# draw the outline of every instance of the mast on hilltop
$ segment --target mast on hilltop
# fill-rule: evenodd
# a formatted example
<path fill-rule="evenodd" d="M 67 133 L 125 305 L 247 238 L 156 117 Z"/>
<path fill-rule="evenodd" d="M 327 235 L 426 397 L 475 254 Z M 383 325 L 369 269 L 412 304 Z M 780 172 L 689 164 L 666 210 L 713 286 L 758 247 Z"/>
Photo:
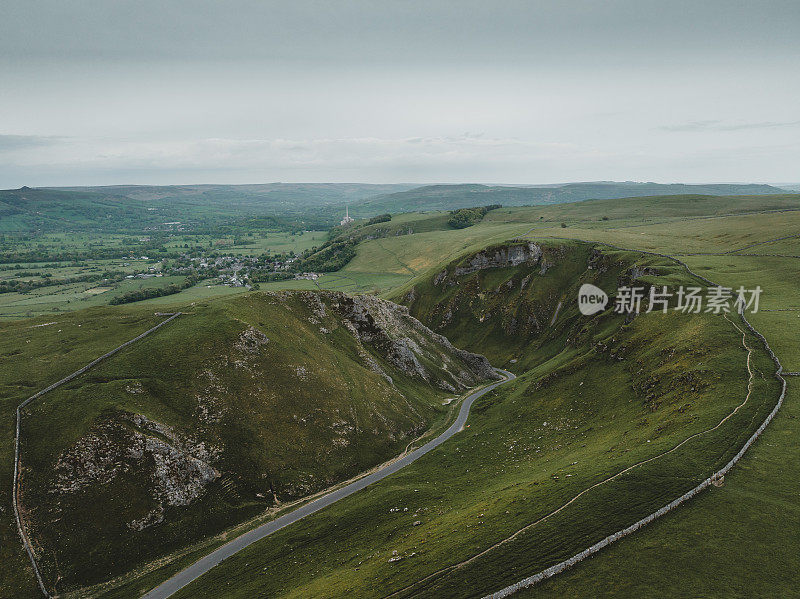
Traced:
<path fill-rule="evenodd" d="M 342 226 L 346 226 L 352 223 L 355 219 L 351 218 L 349 215 L 349 208 L 346 204 L 346 213 L 345 217 L 341 220 L 340 225 Z"/>

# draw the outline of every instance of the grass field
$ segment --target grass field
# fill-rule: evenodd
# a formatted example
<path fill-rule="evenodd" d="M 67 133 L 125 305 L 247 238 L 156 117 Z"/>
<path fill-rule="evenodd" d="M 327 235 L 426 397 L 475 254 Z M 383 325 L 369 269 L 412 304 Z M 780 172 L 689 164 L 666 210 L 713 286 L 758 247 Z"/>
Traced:
<path fill-rule="evenodd" d="M 104 353 L 149 328 L 161 320 L 150 311 L 121 307 L 114 309 L 92 309 L 44 318 L 30 319 L 1 324 L 3 334 L 0 338 L 0 407 L 2 411 L 0 435 L 0 499 L 3 509 L 0 513 L 0 560 L 5 565 L 0 571 L 0 596 L 34 597 L 40 595 L 27 556 L 21 545 L 10 508 L 13 466 L 13 447 L 16 406 L 32 394 L 82 366 L 88 361 Z"/>
<path fill-rule="evenodd" d="M 95 281 L 67 281 L 71 278 L 107 272 L 130 274 L 145 272 L 151 267 L 161 269 L 160 254 L 147 247 L 151 239 L 149 235 L 143 234 L 134 236 L 110 233 L 87 234 L 83 232 L 39 234 L 26 241 L 10 240 L 4 245 L 0 243 L 0 257 L 4 250 L 22 253 L 34 251 L 53 254 L 83 253 L 101 256 L 103 252 L 114 250 L 130 252 L 133 257 L 115 258 L 89 257 L 80 261 L 12 262 L 0 264 L 0 281 L 41 281 L 47 278 L 57 284 L 21 292 L 0 293 L 0 320 L 12 320 L 106 305 L 115 297 L 136 289 L 180 283 L 184 278 L 179 276 L 148 279 L 123 280 L 104 285 Z M 279 254 L 293 252 L 297 254 L 316 245 L 322 244 L 328 235 L 323 231 L 302 231 L 295 234 L 278 230 L 256 230 L 238 237 L 214 235 L 172 233 L 166 236 L 161 246 L 165 252 L 188 252 L 198 248 L 227 255 L 244 256 L 257 256 L 267 253 Z M 202 284 L 181 292 L 178 302 L 193 301 L 226 293 L 236 294 L 242 289 L 213 287 Z M 282 288 L 287 287 L 269 283 L 268 288 Z M 308 288 L 301 285 L 288 285 L 295 288 Z M 371 288 L 371 283 L 364 286 L 364 290 Z"/>
<path fill-rule="evenodd" d="M 516 595 L 524 598 L 669 596 L 678 597 L 797 597 L 797 557 L 800 552 L 800 511 L 797 500 L 800 489 L 800 424 L 800 395 L 796 384 L 790 383 L 787 398 L 781 411 L 760 440 L 727 477 L 724 487 L 711 489 L 674 514 L 619 542 L 594 558 L 538 587 Z"/>
<path fill-rule="evenodd" d="M 528 233 L 541 236 L 568 237 L 619 244 L 624 247 L 662 252 L 677 256 L 690 252 L 726 252 L 757 242 L 787 235 L 800 234 L 800 195 L 711 198 L 707 197 L 655 198 L 591 201 L 542 207 L 505 208 L 489 212 L 482 222 L 466 229 L 452 230 L 438 214 L 400 215 L 391 222 L 404 217 L 415 234 L 363 241 L 359 246 L 357 256 L 339 273 L 344 274 L 358 273 L 377 278 L 386 273 L 399 275 L 393 285 L 374 285 L 384 294 L 391 295 L 393 287 L 401 285 L 421 273 L 468 251 Z M 791 252 L 797 241 L 776 242 L 774 253 Z M 681 223 L 677 232 L 672 225 Z M 778 209 L 784 212 L 765 212 Z M 766 251 L 767 245 L 757 251 Z"/>
<path fill-rule="evenodd" d="M 266 252 L 279 253 L 293 252 L 297 254 L 316 245 L 321 245 L 327 238 L 327 231 L 303 231 L 296 233 L 277 230 L 269 231 L 257 231 L 240 237 L 207 235 L 174 235 L 170 242 L 164 245 L 169 249 L 189 249 L 195 247 L 212 248 L 234 255 L 241 255 L 245 256 L 258 255 Z"/>

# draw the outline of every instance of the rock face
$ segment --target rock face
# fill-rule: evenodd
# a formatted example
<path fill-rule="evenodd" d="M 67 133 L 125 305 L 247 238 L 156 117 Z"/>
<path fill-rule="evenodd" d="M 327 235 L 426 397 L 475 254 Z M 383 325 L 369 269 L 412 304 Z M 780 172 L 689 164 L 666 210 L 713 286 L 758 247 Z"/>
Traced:
<path fill-rule="evenodd" d="M 545 244 L 517 240 L 489 246 L 457 258 L 416 285 L 414 294 L 405 293 L 401 301 L 409 306 L 411 314 L 461 347 L 485 352 L 496 366 L 515 364 L 511 360 L 532 352 L 532 348 L 546 342 L 579 316 L 575 300 L 581 282 L 597 282 L 611 262 L 599 252 L 590 254 L 590 248 L 571 244 Z"/>
<path fill-rule="evenodd" d="M 258 352 L 259 348 L 269 342 L 269 340 L 264 333 L 249 325 L 240 335 L 238 341 L 234 344 L 234 348 L 242 352 L 251 353 Z"/>
<path fill-rule="evenodd" d="M 216 456 L 202 444 L 181 438 L 168 427 L 137 414 L 117 413 L 104 419 L 71 447 L 60 455 L 55 467 L 55 483 L 52 492 L 60 494 L 73 494 L 90 485 L 108 485 L 119 476 L 132 471 L 139 473 L 147 472 L 151 484 L 149 488 L 153 506 L 146 514 L 128 523 L 129 529 L 140 530 L 163 520 L 165 507 L 187 505 L 202 495 L 207 485 L 218 477 L 219 473 L 207 462 Z"/>
<path fill-rule="evenodd" d="M 408 308 L 373 296 L 350 296 L 343 294 L 326 293 L 322 295 L 328 300 L 333 310 L 343 317 L 361 343 L 370 347 L 394 366 L 406 374 L 430 382 L 443 389 L 455 391 L 474 386 L 483 380 L 500 378 L 484 356 L 455 348 L 445 337 L 434 332 L 409 314 Z"/>
<path fill-rule="evenodd" d="M 542 256 L 542 250 L 540 246 L 532 242 L 528 242 L 483 250 L 471 257 L 466 266 L 459 266 L 455 268 L 455 276 L 463 276 L 481 270 L 492 268 L 514 267 L 527 262 L 533 264 L 539 261 Z M 437 284 L 436 279 L 433 284 Z"/>
<path fill-rule="evenodd" d="M 656 269 L 648 267 L 641 267 L 637 265 L 633 265 L 628 271 L 627 274 L 631 281 L 635 281 L 644 276 L 656 275 L 659 273 Z"/>

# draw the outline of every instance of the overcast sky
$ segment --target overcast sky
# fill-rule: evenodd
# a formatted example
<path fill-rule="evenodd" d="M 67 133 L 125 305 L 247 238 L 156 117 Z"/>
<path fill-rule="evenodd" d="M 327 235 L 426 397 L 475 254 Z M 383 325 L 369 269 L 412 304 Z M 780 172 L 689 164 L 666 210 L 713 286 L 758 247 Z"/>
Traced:
<path fill-rule="evenodd" d="M 3 0 L 0 12 L 0 188 L 53 185 L 293 182 L 458 182 L 545 183 L 612 179 L 669 182 L 800 182 L 800 2 L 760 0 L 498 1 L 370 1 L 34 0 Z"/>

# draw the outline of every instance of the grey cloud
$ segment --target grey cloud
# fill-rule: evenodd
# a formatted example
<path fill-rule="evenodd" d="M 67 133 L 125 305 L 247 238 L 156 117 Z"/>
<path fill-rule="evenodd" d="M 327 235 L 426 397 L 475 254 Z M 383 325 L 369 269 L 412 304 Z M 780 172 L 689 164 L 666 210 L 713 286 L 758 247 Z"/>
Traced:
<path fill-rule="evenodd" d="M 0 152 L 11 152 L 33 148 L 38 148 L 53 145 L 60 142 L 63 138 L 56 137 L 29 135 L 6 135 L 0 134 Z"/>
<path fill-rule="evenodd" d="M 733 3 L 728 0 L 616 0 L 611 2 L 530 0 L 506 0 L 499 3 L 482 0 L 406 0 L 402 1 L 346 0 L 331 2 L 320 0 L 228 0 L 140 0 L 131 3 L 102 0 L 5 0 L 0 25 L 0 55 L 16 61 L 43 58 L 122 60 L 227 60 L 343 62 L 347 63 L 376 61 L 391 64 L 407 62 L 525 62 L 538 64 L 545 55 L 550 63 L 615 61 L 624 63 L 681 62 L 689 56 L 693 63 L 714 56 L 726 61 L 779 53 L 798 57 L 800 45 L 796 31 L 800 15 L 800 4 L 791 0 L 772 0 L 768 3 Z"/>
<path fill-rule="evenodd" d="M 767 121 L 757 122 L 729 123 L 719 120 L 702 120 L 700 121 L 693 121 L 681 124 L 665 126 L 661 127 L 662 130 L 672 132 L 696 132 L 719 131 L 739 131 L 763 129 L 777 129 L 791 127 L 795 127 L 800 125 L 800 120 L 790 121 Z"/>
<path fill-rule="evenodd" d="M 747 2 L 679 0 L 502 0 L 291 0 L 2 0 L 0 26 L 0 133 L 0 188 L 27 185 L 289 181 L 461 181 L 533 183 L 612 179 L 667 181 L 792 180 L 800 157 L 796 100 L 800 92 L 800 1 Z"/>

